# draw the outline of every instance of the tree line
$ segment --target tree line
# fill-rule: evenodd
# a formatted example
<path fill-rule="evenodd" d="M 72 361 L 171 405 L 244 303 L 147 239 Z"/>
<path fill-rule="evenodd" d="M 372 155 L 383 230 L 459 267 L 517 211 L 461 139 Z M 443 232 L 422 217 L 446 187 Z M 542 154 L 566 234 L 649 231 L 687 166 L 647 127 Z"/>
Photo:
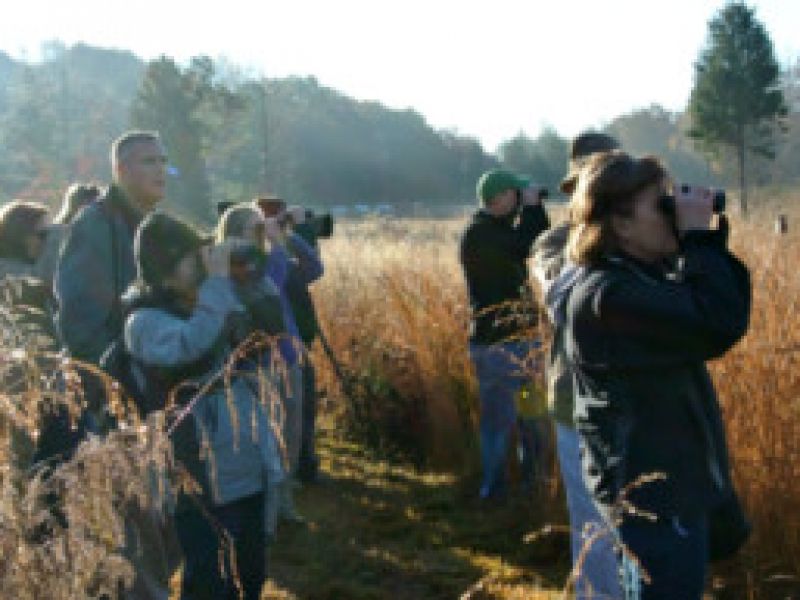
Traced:
<path fill-rule="evenodd" d="M 549 126 L 533 137 L 520 133 L 490 153 L 471 137 L 432 128 L 417 111 L 388 109 L 376 102 L 359 102 L 320 84 L 312 77 L 269 78 L 251 75 L 230 62 L 197 56 L 184 66 L 165 56 L 146 63 L 127 51 L 48 43 L 43 49 L 43 60 L 37 63 L 14 60 L 0 52 L 0 201 L 24 196 L 54 203 L 67 183 L 76 179 L 104 181 L 108 174 L 108 142 L 128 127 L 160 130 L 170 154 L 169 202 L 174 209 L 200 222 L 213 219 L 215 203 L 273 193 L 313 206 L 414 202 L 433 203 L 474 202 L 474 183 L 481 172 L 502 164 L 532 176 L 538 182 L 555 190 L 566 166 L 569 142 Z M 800 143 L 800 59 L 780 70 L 768 36 L 749 8 L 739 2 L 726 5 L 709 24 L 709 38 L 696 63 L 695 85 L 685 112 L 671 112 L 657 105 L 631 111 L 597 127 L 619 138 L 624 148 L 635 154 L 656 153 L 682 179 L 720 184 L 798 186 L 800 173 L 795 166 Z"/>

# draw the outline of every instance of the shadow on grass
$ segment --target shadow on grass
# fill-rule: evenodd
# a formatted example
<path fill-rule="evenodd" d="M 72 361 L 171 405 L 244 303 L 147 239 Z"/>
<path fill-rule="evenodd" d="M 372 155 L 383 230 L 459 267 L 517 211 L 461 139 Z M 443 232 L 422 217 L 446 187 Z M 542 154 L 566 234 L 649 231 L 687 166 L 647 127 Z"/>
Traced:
<path fill-rule="evenodd" d="M 315 599 L 365 599 L 369 598 L 418 599 L 458 598 L 472 587 L 471 599 L 524 597 L 503 593 L 502 588 L 541 590 L 540 598 L 556 597 L 569 568 L 568 542 L 565 536 L 546 537 L 533 544 L 525 544 L 522 537 L 544 525 L 547 519 L 542 507 L 553 502 L 537 501 L 533 495 L 513 496 L 501 506 L 484 507 L 475 499 L 476 482 L 458 480 L 451 475 L 423 472 L 375 458 L 357 444 L 336 439 L 329 433 L 322 441 L 323 470 L 330 480 L 323 484 L 306 486 L 296 494 L 298 506 L 309 522 L 303 526 L 283 526 L 271 554 L 271 591 L 265 597 L 291 597 Z"/>

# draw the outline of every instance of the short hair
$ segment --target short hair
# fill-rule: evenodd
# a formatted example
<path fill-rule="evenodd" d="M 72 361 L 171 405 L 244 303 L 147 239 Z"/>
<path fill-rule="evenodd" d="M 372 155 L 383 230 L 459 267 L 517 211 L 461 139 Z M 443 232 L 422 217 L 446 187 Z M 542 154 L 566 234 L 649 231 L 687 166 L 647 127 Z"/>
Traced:
<path fill-rule="evenodd" d="M 65 192 L 60 210 L 53 222 L 67 225 L 71 223 L 81 208 L 92 202 L 100 196 L 102 192 L 101 188 L 95 184 L 86 184 L 77 182 L 70 185 Z"/>
<path fill-rule="evenodd" d="M 43 204 L 38 202 L 18 200 L 12 200 L 0 208 L 0 257 L 28 262 L 26 243 L 27 238 L 36 232 L 36 226 L 42 219 L 48 215 L 48 208 Z"/>
<path fill-rule="evenodd" d="M 113 168 L 127 160 L 133 148 L 137 145 L 143 143 L 153 143 L 162 144 L 159 133 L 155 131 L 133 130 L 124 133 L 113 142 L 111 148 L 111 163 Z"/>
<path fill-rule="evenodd" d="M 261 216 L 261 212 L 254 203 L 249 202 L 234 205 L 228 208 L 221 217 L 216 229 L 216 241 L 219 243 L 231 237 L 244 237 L 245 229 L 253 216 Z"/>
<path fill-rule="evenodd" d="M 612 226 L 612 216 L 632 216 L 634 209 L 634 199 L 637 194 L 651 185 L 661 183 L 667 176 L 667 171 L 658 158 L 649 155 L 638 159 L 618 150 L 592 154 L 578 180 L 578 186 L 571 202 L 571 216 L 572 224 L 568 244 L 569 259 L 578 264 L 595 264 L 605 254 L 618 249 L 618 242 Z"/>

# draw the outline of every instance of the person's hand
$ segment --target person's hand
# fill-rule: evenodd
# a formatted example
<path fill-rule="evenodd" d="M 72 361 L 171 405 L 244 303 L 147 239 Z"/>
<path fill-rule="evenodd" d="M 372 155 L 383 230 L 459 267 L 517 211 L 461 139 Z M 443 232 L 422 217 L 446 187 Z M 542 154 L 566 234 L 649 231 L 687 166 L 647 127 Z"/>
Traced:
<path fill-rule="evenodd" d="M 230 238 L 219 244 L 201 247 L 200 252 L 204 265 L 209 276 L 217 276 L 228 277 L 230 273 L 231 253 L 246 246 L 246 241 L 238 238 Z"/>
<path fill-rule="evenodd" d="M 267 217 L 265 220 L 265 235 L 268 241 L 272 244 L 280 244 L 283 242 L 284 232 L 279 222 L 278 217 Z"/>
<path fill-rule="evenodd" d="M 676 225 L 679 232 L 684 233 L 694 230 L 709 230 L 713 209 L 713 190 L 703 187 L 682 185 L 675 188 L 675 203 Z"/>
<path fill-rule="evenodd" d="M 542 187 L 532 185 L 521 190 L 522 202 L 522 206 L 536 206 L 541 205 L 541 197 Z"/>
<path fill-rule="evenodd" d="M 299 225 L 304 223 L 306 219 L 306 211 L 304 207 L 300 206 L 293 206 L 288 209 L 288 212 L 291 216 L 294 224 Z"/>

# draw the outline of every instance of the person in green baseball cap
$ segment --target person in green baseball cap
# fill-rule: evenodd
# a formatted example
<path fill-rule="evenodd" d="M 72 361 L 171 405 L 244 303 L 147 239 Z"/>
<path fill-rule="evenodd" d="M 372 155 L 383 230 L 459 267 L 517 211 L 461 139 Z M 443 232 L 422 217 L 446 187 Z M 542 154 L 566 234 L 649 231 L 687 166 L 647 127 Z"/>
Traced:
<path fill-rule="evenodd" d="M 521 374 L 520 363 L 535 353 L 540 341 L 532 336 L 537 314 L 530 301 L 533 297 L 528 284 L 526 261 L 536 238 L 549 227 L 549 221 L 541 200 L 541 189 L 532 185 L 530 179 L 507 170 L 497 169 L 482 174 L 477 183 L 476 191 L 481 207 L 474 215 L 463 234 L 460 245 L 460 259 L 467 285 L 471 310 L 470 335 L 470 354 L 477 373 L 481 405 L 480 434 L 483 477 L 479 495 L 482 500 L 502 499 L 506 492 L 506 466 L 512 436 L 517 424 L 515 397 L 528 378 Z"/>

